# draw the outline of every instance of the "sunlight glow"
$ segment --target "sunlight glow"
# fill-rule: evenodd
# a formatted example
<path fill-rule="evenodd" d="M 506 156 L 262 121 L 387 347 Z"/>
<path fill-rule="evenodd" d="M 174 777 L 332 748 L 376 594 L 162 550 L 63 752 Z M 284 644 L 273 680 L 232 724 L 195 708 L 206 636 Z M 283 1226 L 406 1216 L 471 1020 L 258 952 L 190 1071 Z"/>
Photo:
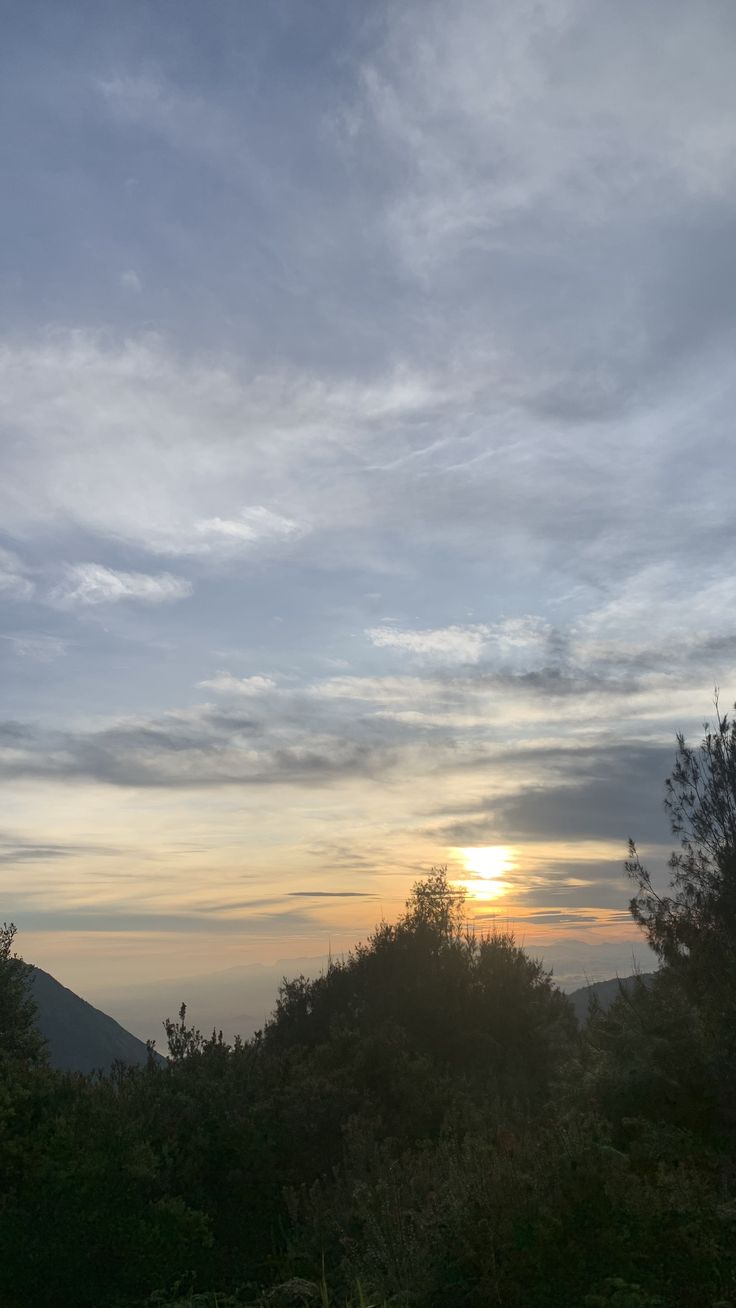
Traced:
<path fill-rule="evenodd" d="M 514 852 L 509 846 L 488 846 L 486 847 L 464 848 L 458 850 L 469 876 L 460 882 L 472 898 L 483 900 L 491 900 L 504 895 L 509 888 L 509 884 L 503 879 L 503 874 L 512 871 L 515 865 Z"/>

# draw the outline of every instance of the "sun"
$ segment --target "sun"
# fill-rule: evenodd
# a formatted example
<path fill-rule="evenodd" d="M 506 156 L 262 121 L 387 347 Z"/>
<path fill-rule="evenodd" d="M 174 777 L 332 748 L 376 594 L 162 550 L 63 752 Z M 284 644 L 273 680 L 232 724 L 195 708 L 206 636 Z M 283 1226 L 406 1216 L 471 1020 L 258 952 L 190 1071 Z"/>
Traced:
<path fill-rule="evenodd" d="M 515 865 L 514 852 L 509 846 L 487 846 L 484 847 L 461 848 L 456 851 L 462 858 L 468 877 L 460 881 L 472 899 L 491 900 L 501 897 L 510 887 L 503 874 L 512 871 Z"/>

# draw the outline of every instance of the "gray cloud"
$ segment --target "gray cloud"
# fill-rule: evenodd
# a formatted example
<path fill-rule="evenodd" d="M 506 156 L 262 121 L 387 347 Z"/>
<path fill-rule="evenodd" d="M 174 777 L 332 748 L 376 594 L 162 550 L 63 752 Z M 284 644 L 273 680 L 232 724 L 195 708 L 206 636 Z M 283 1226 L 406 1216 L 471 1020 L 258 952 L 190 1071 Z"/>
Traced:
<path fill-rule="evenodd" d="M 40 864 L 50 861 L 78 857 L 82 855 L 110 855 L 119 852 L 117 846 L 97 845 L 82 842 L 78 843 L 54 843 L 36 842 L 5 832 L 0 832 L 0 865 L 17 866 L 25 864 Z"/>
<path fill-rule="evenodd" d="M 371 855 L 363 852 L 346 842 L 327 839 L 313 842 L 309 847 L 309 853 L 333 867 L 354 868 L 364 870 L 371 868 L 375 861 Z"/>
<path fill-rule="evenodd" d="M 643 844 L 669 844 L 672 838 L 663 808 L 664 782 L 674 763 L 674 748 L 632 741 L 594 748 L 534 750 L 524 756 L 525 775 L 544 775 L 544 784 L 521 784 L 519 792 L 511 796 L 488 796 L 480 812 L 442 826 L 441 835 L 450 843 L 467 846 L 545 839 L 556 840 L 612 839 L 620 841 L 624 851 L 629 835 Z"/>
<path fill-rule="evenodd" d="M 255 711 L 243 714 L 241 695 L 226 695 L 223 705 L 201 705 L 148 718 L 128 717 L 87 729 L 48 730 L 32 723 L 0 722 L 0 771 L 2 775 L 93 779 L 123 786 L 185 787 L 219 785 L 334 785 L 351 778 L 374 778 L 414 770 L 430 774 L 443 767 L 479 771 L 511 767 L 518 778 L 518 794 L 495 800 L 441 830 L 452 843 L 478 843 L 482 837 L 514 839 L 558 832 L 605 836 L 626 821 L 647 831 L 654 830 L 651 814 L 672 761 L 672 750 L 657 743 L 564 744 L 506 747 L 503 740 L 514 720 L 504 715 L 494 727 L 499 692 L 523 709 L 531 692 L 527 673 L 478 671 L 466 676 L 337 677 L 301 688 L 279 687 L 270 680 L 246 699 Z M 533 684 L 538 716 L 549 715 L 558 700 L 557 721 L 566 722 L 568 690 L 556 696 L 557 677 L 543 671 Z M 607 682 L 596 677 L 579 694 L 597 695 L 601 727 L 606 721 Z M 656 681 L 647 688 L 650 695 L 662 693 Z M 615 702 L 624 694 L 619 684 L 613 684 Z M 424 752 L 429 732 L 434 748 Z"/>
<path fill-rule="evenodd" d="M 314 898 L 318 899 L 327 898 L 354 898 L 375 899 L 378 897 L 367 892 L 344 890 L 338 891 L 302 890 L 304 891 L 288 892 L 288 898 Z"/>
<path fill-rule="evenodd" d="M 269 737 L 265 724 L 236 716 L 232 721 L 222 711 L 211 715 L 206 708 L 150 721 L 132 721 L 91 731 L 45 731 L 32 725 L 0 724 L 0 741 L 5 734 L 7 745 L 0 757 L 0 771 L 5 777 L 86 778 L 124 786 L 183 787 L 219 785 L 259 785 L 280 784 L 315 785 L 334 784 L 353 777 L 369 777 L 386 771 L 395 761 L 391 741 L 366 729 L 361 740 L 323 731 L 318 735 L 309 730 L 308 724 L 292 724 L 291 739 L 285 739 L 278 725 Z"/>
<path fill-rule="evenodd" d="M 27 932 L 88 931 L 117 931 L 238 935 L 245 937 L 257 937 L 279 932 L 287 936 L 291 931 L 313 926 L 313 922 L 309 915 L 291 908 L 280 911 L 263 911 L 239 916 L 214 913 L 132 912 L 123 906 L 115 905 L 106 910 L 61 908 L 51 911 L 25 908 L 22 903 L 12 909 L 19 930 Z"/>
<path fill-rule="evenodd" d="M 586 924 L 595 925 L 599 919 L 597 914 L 581 912 L 571 913 L 560 910 L 551 910 L 543 912 L 534 912 L 525 916 L 524 921 L 531 926 L 537 925 L 582 926 Z M 628 915 L 621 913 L 622 921 L 626 920 Z"/>

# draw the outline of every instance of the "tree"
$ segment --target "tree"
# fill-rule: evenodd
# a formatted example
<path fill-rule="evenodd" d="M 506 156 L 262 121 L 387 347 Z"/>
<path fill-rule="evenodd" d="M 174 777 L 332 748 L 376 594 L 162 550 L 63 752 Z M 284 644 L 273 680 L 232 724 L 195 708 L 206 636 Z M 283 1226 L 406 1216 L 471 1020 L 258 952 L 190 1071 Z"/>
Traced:
<path fill-rule="evenodd" d="M 399 927 L 415 932 L 427 929 L 435 934 L 440 942 L 447 942 L 463 933 L 466 890 L 455 886 L 449 881 L 447 865 L 433 867 L 427 878 L 415 882 L 406 904 L 406 915 L 400 920 Z"/>
<path fill-rule="evenodd" d="M 682 994 L 679 1001 L 691 1005 L 702 1035 L 703 1066 L 715 1103 L 714 1125 L 721 1141 L 721 1178 L 726 1192 L 736 1183 L 736 721 L 720 713 L 717 690 L 715 697 L 716 721 L 713 729 L 706 721 L 701 745 L 691 748 L 679 732 L 675 767 L 666 782 L 665 804 L 674 834 L 680 838 L 680 848 L 670 855 L 671 893 L 659 895 L 632 842 L 626 867 L 637 888 L 629 908 L 665 967 L 656 982 Z"/>
<path fill-rule="evenodd" d="M 299 978 L 282 986 L 274 1015 L 264 1029 L 265 1049 L 306 1056 L 342 1095 L 343 1119 L 371 1104 L 380 1132 L 406 1139 L 435 1137 L 457 1095 L 481 1103 L 496 1098 L 522 1105 L 544 1102 L 560 1060 L 575 1034 L 571 1007 L 539 963 L 520 950 L 510 933 L 475 934 L 464 922 L 464 892 L 451 883 L 443 866 L 415 884 L 398 923 L 382 922 L 366 942 L 314 980 Z"/>
<path fill-rule="evenodd" d="M 42 1061 L 45 1042 L 36 1026 L 36 1005 L 29 991 L 29 983 L 32 969 L 12 950 L 17 930 L 14 924 L 4 922 L 0 928 L 0 1066 L 9 1062 L 36 1063 Z"/>
<path fill-rule="evenodd" d="M 662 962 L 678 970 L 695 995 L 703 1001 L 717 993 L 733 995 L 733 982 L 736 977 L 736 721 L 720 714 L 716 692 L 716 725 L 704 724 L 704 737 L 698 747 L 688 746 L 682 733 L 677 735 L 677 754 L 674 768 L 666 783 L 665 807 L 670 817 L 673 834 L 680 838 L 680 849 L 673 852 L 669 861 L 672 893 L 661 895 L 655 890 L 650 873 L 642 864 L 632 841 L 626 869 L 637 888 L 630 904 L 632 914 Z"/>

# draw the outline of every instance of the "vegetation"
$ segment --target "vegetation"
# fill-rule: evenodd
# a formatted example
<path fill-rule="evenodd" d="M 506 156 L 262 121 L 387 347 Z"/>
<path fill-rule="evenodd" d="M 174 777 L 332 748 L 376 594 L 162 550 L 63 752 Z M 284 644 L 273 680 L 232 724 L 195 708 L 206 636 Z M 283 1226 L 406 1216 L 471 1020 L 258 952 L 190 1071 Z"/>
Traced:
<path fill-rule="evenodd" d="M 273 1016 L 254 1039 L 231 1046 L 188 1025 L 185 1007 L 167 1027 L 170 1057 L 166 1067 L 116 1068 L 108 1077 L 69 1076 L 49 1069 L 34 1029 L 23 964 L 13 953 L 13 926 L 0 933 L 0 1302 L 10 1308 L 159 1304 L 228 1308 L 244 1305 L 478 1308 L 719 1308 L 736 1304 L 736 726 L 721 714 L 696 750 L 681 738 L 666 801 L 681 847 L 673 856 L 671 894 L 661 897 L 633 847 L 628 867 L 636 888 L 631 911 L 662 960 L 653 982 L 637 984 L 579 1030 L 568 1001 L 508 934 L 475 935 L 465 929 L 462 899 L 441 868 L 416 884 L 399 922 L 380 925 L 368 941 L 317 979 L 284 982 Z"/>
<path fill-rule="evenodd" d="M 28 990 L 30 968 L 12 949 L 17 932 L 14 924 L 4 922 L 0 928 L 0 1068 L 4 1069 L 10 1065 L 28 1065 L 37 1063 L 42 1059 L 44 1042 L 36 1028 L 35 1017 L 35 1006 Z"/>

